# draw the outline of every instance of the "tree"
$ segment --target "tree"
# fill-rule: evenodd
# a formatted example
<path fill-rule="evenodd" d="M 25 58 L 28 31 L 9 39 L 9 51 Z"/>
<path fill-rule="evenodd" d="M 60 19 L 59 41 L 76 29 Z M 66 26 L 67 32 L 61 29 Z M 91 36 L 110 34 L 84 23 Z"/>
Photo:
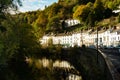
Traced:
<path fill-rule="evenodd" d="M 20 21 L 14 18 L 11 19 L 10 16 L 8 20 L 6 20 L 2 21 L 1 25 L 5 27 L 6 31 L 5 32 L 1 32 L 0 30 L 0 35 L 1 33 L 0 38 L 1 36 L 0 40 L 0 57 L 1 59 L 0 64 L 6 64 L 9 59 L 10 59 L 14 56 L 12 55 L 18 55 L 16 54 L 23 55 L 30 55 L 34 53 L 37 53 L 35 52 L 39 50 L 36 49 L 40 48 L 39 41 L 39 39 L 37 39 L 34 33 L 34 30 L 32 26 L 28 24 L 18 22 Z"/>
<path fill-rule="evenodd" d="M 62 6 L 56 3 L 54 3 L 51 7 L 48 12 L 48 19 L 50 19 L 58 14 L 58 13 Z"/>
<path fill-rule="evenodd" d="M 23 23 L 22 25 L 21 23 L 18 27 L 19 30 L 18 31 L 19 35 L 18 33 L 19 39 L 18 37 L 19 41 L 19 46 L 21 51 L 23 51 L 23 53 L 27 53 L 29 55 L 31 53 L 36 53 L 34 52 L 35 50 L 35 49 L 39 47 L 39 38 L 38 40 L 36 36 L 35 36 L 33 27 L 31 25 Z"/>
<path fill-rule="evenodd" d="M 74 5 L 78 4 L 83 5 L 88 3 L 89 2 L 95 3 L 94 2 L 96 1 L 94 0 L 59 0 L 58 3 L 61 3 L 65 5 L 65 4 L 70 5 Z"/>
<path fill-rule="evenodd" d="M 62 22 L 62 30 L 65 30 L 66 24 L 64 20 Z"/>
<path fill-rule="evenodd" d="M 88 14 L 89 14 L 91 9 L 89 9 L 91 8 L 86 5 L 80 5 L 76 10 L 73 15 L 73 17 L 78 19 L 82 22 L 85 22 L 88 16 Z"/>
<path fill-rule="evenodd" d="M 73 17 L 79 19 L 82 23 L 83 21 L 83 25 L 84 24 L 91 27 L 94 26 L 96 21 L 99 21 L 103 19 L 108 16 L 110 16 L 105 14 L 107 10 L 104 8 L 103 4 L 100 0 L 96 0 L 94 4 L 90 2 L 85 5 L 80 5 L 76 10 L 73 15 Z"/>
<path fill-rule="evenodd" d="M 120 23 L 120 13 L 118 16 L 118 23 Z"/>
<path fill-rule="evenodd" d="M 48 23 L 48 20 L 46 14 L 43 12 L 41 12 L 36 20 L 33 24 L 35 31 L 35 33 L 38 38 L 42 37 L 45 31 L 47 23 Z"/>
<path fill-rule="evenodd" d="M 67 9 L 65 8 L 61 8 L 59 13 L 57 14 L 59 15 L 61 19 L 66 19 L 67 17 L 66 13 L 67 15 Z"/>
<path fill-rule="evenodd" d="M 112 10 L 117 9 L 120 3 L 120 0 L 102 0 L 102 1 L 104 4 L 105 8 L 108 8 Z"/>
<path fill-rule="evenodd" d="M 37 25 L 37 26 L 42 27 L 46 27 L 46 24 L 48 20 L 47 21 L 47 17 L 44 12 L 41 12 L 35 22 Z"/>
<path fill-rule="evenodd" d="M 6 31 L 1 33 L 0 38 L 1 36 L 0 40 L 1 44 L 3 47 L 2 48 L 2 52 L 0 54 L 1 54 L 0 59 L 1 57 L 1 63 L 0 61 L 1 64 L 5 64 L 9 57 L 10 59 L 11 55 L 13 55 L 15 53 L 18 46 L 18 42 L 16 37 L 15 39 L 15 35 L 12 30 L 13 28 L 13 26 L 6 20 L 5 20 L 1 22 L 1 25 L 4 26 L 5 30 L 6 28 Z M 12 24 L 12 21 L 11 22 Z M 12 37 L 11 38 L 11 36 L 12 36 Z"/>
<path fill-rule="evenodd" d="M 100 20 L 104 18 L 103 14 L 104 14 L 105 9 L 102 2 L 100 1 L 102 0 L 96 0 L 94 4 L 95 17 L 97 17 L 95 19 L 99 21 Z"/>
<path fill-rule="evenodd" d="M 86 4 L 90 2 L 94 3 L 96 1 L 94 0 L 78 0 L 79 2 L 77 3 L 82 4 Z"/>
<path fill-rule="evenodd" d="M 93 27 L 95 24 L 95 20 L 93 11 L 92 13 L 91 11 L 88 15 L 88 16 L 85 23 L 88 27 Z"/>
<path fill-rule="evenodd" d="M 1 58 L 0 63 L 0 79 L 3 80 L 8 80 L 9 77 L 9 79 L 13 78 L 12 76 L 13 76 L 12 72 L 9 72 L 7 68 L 9 66 L 5 65 L 7 64 L 7 62 L 14 53 L 16 53 L 16 49 L 18 48 L 18 44 L 17 44 L 15 39 L 14 36 L 15 36 L 12 32 L 12 28 L 11 24 L 6 21 L 8 16 L 6 18 L 5 14 L 8 15 L 8 14 L 5 13 L 10 12 L 8 11 L 11 10 L 17 10 L 17 6 L 20 5 L 21 5 L 21 4 L 20 0 L 0 0 L 0 60 Z M 14 74 L 14 80 L 15 78 L 16 77 Z M 13 38 L 13 39 L 10 38 L 14 37 Z M 8 41 L 11 40 L 10 42 Z"/>
<path fill-rule="evenodd" d="M 112 10 L 109 8 L 105 8 L 104 14 L 104 18 L 108 18 L 112 16 L 110 15 L 113 15 Z"/>
<path fill-rule="evenodd" d="M 80 5 L 77 5 L 73 7 L 73 12 L 77 11 L 76 10 L 79 6 Z"/>
<path fill-rule="evenodd" d="M 10 9 L 11 8 L 12 9 L 16 10 L 18 5 L 20 5 L 21 7 L 22 4 L 20 0 L 0 0 L 0 13 L 3 12 L 5 12 Z M 8 9 L 8 8 L 9 8 L 9 9 Z"/>
<path fill-rule="evenodd" d="M 60 30 L 61 29 L 61 25 L 59 16 L 55 16 L 53 17 L 49 20 L 49 21 L 47 25 L 47 28 L 45 29 L 52 31 L 54 31 L 55 32 Z"/>
<path fill-rule="evenodd" d="M 0 30 L 1 30 L 5 28 L 1 26 L 1 20 L 4 19 L 5 19 L 5 15 L 4 14 L 8 12 L 10 8 L 16 10 L 17 10 L 17 6 L 20 5 L 21 6 L 22 5 L 20 0 L 0 0 Z"/>
<path fill-rule="evenodd" d="M 87 18 L 86 19 L 85 24 L 89 27 L 93 27 L 95 22 L 95 17 L 93 16 L 95 16 L 93 7 L 93 3 L 89 2 L 87 5 L 89 8 L 90 6 L 90 11 Z"/>

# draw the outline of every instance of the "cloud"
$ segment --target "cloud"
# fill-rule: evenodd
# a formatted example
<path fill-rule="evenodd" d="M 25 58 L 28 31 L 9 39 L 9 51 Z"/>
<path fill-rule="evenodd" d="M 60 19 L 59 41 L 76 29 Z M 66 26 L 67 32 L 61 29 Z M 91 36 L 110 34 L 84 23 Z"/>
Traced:
<path fill-rule="evenodd" d="M 32 11 L 40 9 L 44 9 L 45 5 L 47 5 L 47 6 L 52 4 L 53 3 L 59 1 L 57 0 L 23 0 L 22 2 L 23 6 L 21 7 L 19 7 L 19 11 L 24 12 L 28 11 Z"/>

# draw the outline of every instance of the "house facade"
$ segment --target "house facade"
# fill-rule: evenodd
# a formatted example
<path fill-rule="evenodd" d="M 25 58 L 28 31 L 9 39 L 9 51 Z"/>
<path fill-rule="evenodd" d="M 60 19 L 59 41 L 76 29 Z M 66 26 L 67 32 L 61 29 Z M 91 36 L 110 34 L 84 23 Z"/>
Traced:
<path fill-rule="evenodd" d="M 66 20 L 65 21 L 66 25 L 67 23 L 67 27 L 75 26 L 76 25 L 80 24 L 80 21 L 75 19 L 68 19 Z"/>
<path fill-rule="evenodd" d="M 47 44 L 49 39 L 51 38 L 53 40 L 53 44 L 59 44 L 63 45 L 67 47 L 74 47 L 75 45 L 80 46 L 83 44 L 87 46 L 94 45 L 96 45 L 98 40 L 98 44 L 100 46 L 104 46 L 108 47 L 112 46 L 115 47 L 119 45 L 120 45 L 120 29 L 118 25 L 115 29 L 111 28 L 112 29 L 103 30 L 99 30 L 98 32 L 98 36 L 97 38 L 97 33 L 96 31 L 92 31 L 91 33 L 88 31 L 78 32 L 74 33 L 60 34 L 54 36 L 52 35 L 48 35 L 50 36 L 44 35 L 43 38 L 39 41 L 41 41 L 41 44 Z"/>

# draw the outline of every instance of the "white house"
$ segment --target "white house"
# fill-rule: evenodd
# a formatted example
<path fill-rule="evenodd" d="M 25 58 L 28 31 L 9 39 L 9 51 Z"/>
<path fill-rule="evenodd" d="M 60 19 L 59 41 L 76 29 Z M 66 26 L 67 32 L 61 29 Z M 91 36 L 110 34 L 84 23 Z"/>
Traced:
<path fill-rule="evenodd" d="M 74 47 L 72 46 L 78 45 L 76 46 L 81 46 L 83 44 L 87 45 L 85 46 L 96 45 L 97 43 L 97 32 L 95 31 L 94 31 L 90 33 L 88 32 L 90 31 L 83 31 L 85 32 L 80 33 L 82 32 L 75 33 L 69 34 L 71 33 L 62 34 L 52 35 L 48 35 L 42 36 L 44 37 L 40 40 L 41 42 L 41 44 L 48 44 L 48 40 L 51 38 L 53 40 L 53 44 L 60 44 L 68 47 L 69 46 Z M 102 30 L 98 31 L 98 44 L 100 46 L 107 46 L 107 47 L 111 46 L 115 47 L 119 45 L 120 45 L 120 27 L 119 25 L 114 28 L 111 28 L 106 30 Z"/>
<path fill-rule="evenodd" d="M 117 10 L 113 10 L 112 12 L 116 13 L 120 13 L 120 4 L 118 7 L 119 9 Z"/>
<path fill-rule="evenodd" d="M 67 23 L 67 27 L 76 26 L 74 25 L 80 24 L 80 21 L 75 19 L 68 19 L 66 20 L 65 21 L 66 25 Z"/>
<path fill-rule="evenodd" d="M 50 36 L 45 35 L 41 38 L 43 39 L 40 39 L 41 44 L 47 44 L 48 42 L 48 38 L 49 40 Z"/>

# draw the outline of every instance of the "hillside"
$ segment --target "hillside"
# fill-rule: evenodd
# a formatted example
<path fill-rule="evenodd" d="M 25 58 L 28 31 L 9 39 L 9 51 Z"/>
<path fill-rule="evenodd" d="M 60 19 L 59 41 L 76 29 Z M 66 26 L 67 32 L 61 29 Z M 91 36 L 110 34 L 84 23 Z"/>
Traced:
<path fill-rule="evenodd" d="M 32 25 L 36 31 L 37 34 L 36 35 L 40 37 L 44 34 L 50 32 L 59 33 L 67 31 L 74 31 L 82 29 L 80 28 L 86 29 L 93 28 L 99 25 L 99 26 L 112 25 L 111 22 L 105 23 L 104 20 L 108 19 L 112 21 L 111 19 L 115 17 L 118 19 L 116 23 L 120 22 L 118 14 L 115 14 L 111 11 L 118 9 L 118 8 L 120 1 L 118 0 L 86 0 L 63 0 L 58 0 L 58 2 L 46 7 L 44 10 L 40 10 L 31 12 L 21 13 L 17 15 L 19 18 L 21 22 L 27 23 Z M 76 29 L 71 28 L 67 29 L 64 28 L 64 25 L 62 25 L 61 20 L 65 20 L 68 19 L 76 19 L 80 21 L 81 25 L 74 28 Z"/>

